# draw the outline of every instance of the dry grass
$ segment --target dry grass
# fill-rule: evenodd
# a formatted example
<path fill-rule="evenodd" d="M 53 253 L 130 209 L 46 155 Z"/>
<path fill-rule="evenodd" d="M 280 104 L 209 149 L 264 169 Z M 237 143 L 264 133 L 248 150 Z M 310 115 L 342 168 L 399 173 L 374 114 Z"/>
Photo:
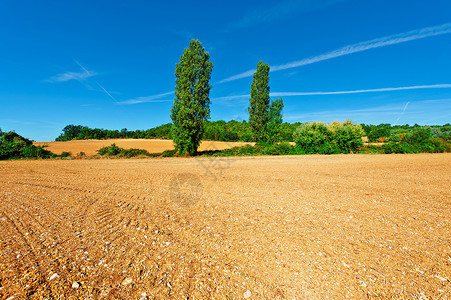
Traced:
<path fill-rule="evenodd" d="M 46 149 L 60 155 L 63 152 L 70 152 L 75 155 L 76 154 L 82 152 L 89 156 L 97 154 L 97 150 L 103 147 L 108 146 L 114 143 L 119 147 L 127 149 L 133 148 L 144 149 L 151 153 L 160 153 L 166 150 L 170 150 L 175 149 L 171 140 L 147 139 L 113 139 L 109 140 L 83 140 L 60 142 L 36 142 L 33 144 L 37 146 L 48 145 Z M 210 150 L 222 150 L 239 146 L 243 146 L 249 144 L 253 144 L 255 143 L 233 142 L 203 141 L 199 147 L 199 151 Z"/>
<path fill-rule="evenodd" d="M 448 299 L 451 294 L 451 154 L 420 154 L 416 155 L 355 155 L 224 158 L 92 160 L 10 161 L 0 163 L 0 298 L 77 298 L 140 299 L 144 292 L 149 299 L 241 299 L 251 291 L 251 299 L 298 298 L 302 299 L 351 298 Z M 71 288 L 75 282 L 79 283 L 79 288 Z"/>

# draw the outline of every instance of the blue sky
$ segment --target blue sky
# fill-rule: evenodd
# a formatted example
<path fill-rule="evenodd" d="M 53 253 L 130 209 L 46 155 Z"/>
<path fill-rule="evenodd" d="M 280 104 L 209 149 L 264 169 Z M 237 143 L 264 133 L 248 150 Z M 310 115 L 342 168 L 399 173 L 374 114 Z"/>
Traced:
<path fill-rule="evenodd" d="M 346 120 L 350 117 L 354 122 L 404 124 L 443 124 L 451 122 L 451 1 L 381 0 L 377 1 L 351 0 L 230 1 L 224 2 L 202 1 L 15 1 L 0 2 L 0 128 L 5 131 L 13 130 L 36 141 L 53 141 L 67 124 L 80 124 L 98 128 L 119 129 L 146 129 L 169 122 L 175 83 L 175 65 L 191 39 L 199 39 L 210 54 L 213 63 L 211 99 L 211 120 L 248 120 L 247 106 L 253 70 L 260 59 L 271 66 L 270 83 L 272 98 L 284 98 L 284 121 L 295 122 Z"/>

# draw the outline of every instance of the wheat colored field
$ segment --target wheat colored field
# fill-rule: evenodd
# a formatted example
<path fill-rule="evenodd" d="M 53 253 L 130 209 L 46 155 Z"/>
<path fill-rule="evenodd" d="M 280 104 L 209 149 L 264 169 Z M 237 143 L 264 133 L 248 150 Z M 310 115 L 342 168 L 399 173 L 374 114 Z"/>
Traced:
<path fill-rule="evenodd" d="M 353 155 L 221 158 L 173 158 L 151 159 L 0 161 L 0 299 L 6 299 L 327 299 L 395 298 L 400 299 L 449 299 L 451 294 L 451 154 L 419 154 L 415 155 Z"/>
<path fill-rule="evenodd" d="M 91 156 L 97 154 L 97 150 L 103 147 L 109 146 L 114 143 L 119 147 L 127 149 L 134 148 L 147 150 L 150 153 L 160 153 L 166 150 L 170 150 L 174 149 L 172 140 L 148 139 L 112 139 L 108 140 L 82 140 L 59 142 L 35 142 L 34 145 L 39 146 L 47 145 L 46 149 L 51 151 L 56 154 L 60 154 L 63 152 L 70 152 L 74 155 L 83 151 L 86 155 Z M 222 150 L 239 146 L 243 146 L 248 144 L 252 145 L 256 143 L 234 142 L 206 141 L 202 141 L 198 151 L 213 150 Z"/>

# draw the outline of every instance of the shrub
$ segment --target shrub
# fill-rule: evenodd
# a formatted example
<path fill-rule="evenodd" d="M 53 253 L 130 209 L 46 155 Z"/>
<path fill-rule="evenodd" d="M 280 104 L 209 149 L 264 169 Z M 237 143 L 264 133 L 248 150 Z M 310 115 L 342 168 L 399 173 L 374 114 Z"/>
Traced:
<path fill-rule="evenodd" d="M 329 127 L 332 132 L 334 141 L 340 150 L 345 153 L 349 153 L 353 151 L 357 151 L 363 144 L 362 138 L 364 135 L 364 130 L 360 124 L 353 124 L 351 120 L 346 120 L 348 121 L 342 123 L 340 122 L 334 122 L 329 125 Z"/>
<path fill-rule="evenodd" d="M 152 155 L 147 151 L 143 149 L 126 149 L 118 147 L 117 145 L 113 143 L 110 146 L 104 147 L 98 150 L 97 151 L 98 154 L 103 156 L 114 157 L 121 157 L 128 158 L 142 156 L 155 156 L 157 155 Z"/>
<path fill-rule="evenodd" d="M 388 124 L 380 124 L 378 125 L 366 125 L 364 129 L 365 129 L 368 138 L 370 142 L 374 142 L 378 141 L 379 138 L 384 137 L 388 137 L 390 136 L 390 132 L 391 126 Z"/>
<path fill-rule="evenodd" d="M 288 155 L 292 153 L 294 148 L 294 147 L 290 145 L 291 144 L 284 142 L 286 143 L 280 143 L 264 145 L 261 151 L 262 154 L 267 155 Z"/>
<path fill-rule="evenodd" d="M 411 144 L 421 144 L 426 143 L 430 141 L 432 137 L 432 131 L 430 127 L 415 127 L 404 137 L 403 142 L 405 142 Z"/>
<path fill-rule="evenodd" d="M 0 160 L 10 159 L 29 158 L 50 158 L 55 156 L 55 154 L 47 150 L 42 146 L 34 146 L 31 140 L 25 138 L 14 132 L 9 132 L 3 133 L 0 138 Z"/>
<path fill-rule="evenodd" d="M 100 155 L 115 156 L 122 152 L 120 151 L 125 149 L 120 148 L 114 143 L 109 146 L 104 147 L 96 151 Z"/>
<path fill-rule="evenodd" d="M 61 158 L 67 158 L 72 156 L 72 153 L 70 152 L 63 152 L 58 156 Z"/>
<path fill-rule="evenodd" d="M 389 141 L 392 142 L 400 142 L 401 140 L 399 134 L 396 134 L 392 133 L 389 138 Z"/>
<path fill-rule="evenodd" d="M 408 153 L 438 153 L 447 152 L 451 150 L 449 144 L 442 140 L 438 139 L 433 139 L 428 142 L 420 144 L 411 144 L 403 142 L 390 142 L 383 145 L 378 145 L 366 146 L 361 150 L 365 153 L 377 153 L 388 154 L 397 153 L 401 154 Z"/>
<path fill-rule="evenodd" d="M 334 122 L 329 125 L 317 122 L 303 124 L 298 127 L 293 135 L 293 138 L 296 143 L 297 147 L 301 149 L 306 153 L 334 154 L 335 153 L 348 153 L 352 151 L 357 151 L 362 145 L 362 138 L 364 134 L 363 128 L 358 124 L 354 124 L 349 119 L 345 122 Z"/>
<path fill-rule="evenodd" d="M 298 147 L 305 151 L 305 153 L 313 153 L 330 154 L 334 153 L 337 149 L 336 145 L 333 145 L 334 142 L 332 137 L 333 133 L 332 132 L 325 123 L 317 122 L 313 122 L 300 125 L 293 134 L 293 138 L 297 146 Z"/>
<path fill-rule="evenodd" d="M 432 128 L 432 137 L 442 139 L 446 141 L 450 141 L 451 139 L 451 129 L 445 126 L 441 128 Z"/>
<path fill-rule="evenodd" d="M 230 142 L 231 141 L 235 141 L 239 140 L 239 137 L 237 133 L 236 132 L 228 131 L 230 130 L 226 130 L 222 132 L 221 132 L 219 136 L 219 140 L 222 141 Z"/>
<path fill-rule="evenodd" d="M 177 153 L 177 150 L 166 150 L 161 153 L 161 157 L 175 157 Z"/>

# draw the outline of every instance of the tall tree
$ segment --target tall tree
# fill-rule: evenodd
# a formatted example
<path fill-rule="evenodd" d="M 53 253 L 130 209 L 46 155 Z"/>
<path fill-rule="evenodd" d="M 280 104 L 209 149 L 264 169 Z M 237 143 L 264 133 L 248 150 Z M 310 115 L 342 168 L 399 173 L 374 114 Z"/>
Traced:
<path fill-rule="evenodd" d="M 203 133 L 205 121 L 210 117 L 210 104 L 209 93 L 212 86 L 209 82 L 213 64 L 209 60 L 209 53 L 205 51 L 201 44 L 198 40 L 191 40 L 188 48 L 184 50 L 179 62 L 176 66 L 175 74 L 176 78 L 175 97 L 173 106 L 171 110 L 171 118 L 173 122 L 171 132 L 174 144 L 178 155 L 182 156 L 195 154 L 200 143 Z"/>
<path fill-rule="evenodd" d="M 271 102 L 270 99 L 269 74 L 270 67 L 267 64 L 260 61 L 257 65 L 257 69 L 253 76 L 253 80 L 251 86 L 251 94 L 249 112 L 249 122 L 253 131 L 256 142 L 267 142 L 272 143 L 279 140 L 280 125 L 282 122 L 283 99 L 277 99 Z"/>
<path fill-rule="evenodd" d="M 268 122 L 269 116 L 268 112 L 270 88 L 268 84 L 269 82 L 269 72 L 270 68 L 268 64 L 261 61 L 258 62 L 256 71 L 253 75 L 253 80 L 251 85 L 250 100 L 250 107 L 248 108 L 249 114 L 249 122 L 253 131 L 255 138 L 257 142 L 262 142 L 266 141 L 266 127 Z"/>

